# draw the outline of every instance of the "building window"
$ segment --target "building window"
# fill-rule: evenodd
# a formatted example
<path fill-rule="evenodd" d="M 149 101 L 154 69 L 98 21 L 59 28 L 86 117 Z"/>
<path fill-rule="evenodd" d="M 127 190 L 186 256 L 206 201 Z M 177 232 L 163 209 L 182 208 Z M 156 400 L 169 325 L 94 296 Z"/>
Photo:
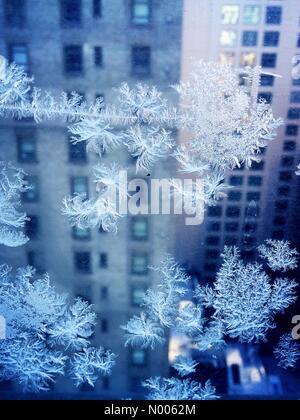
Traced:
<path fill-rule="evenodd" d="M 265 46 L 274 47 L 279 45 L 279 41 L 280 33 L 276 31 L 269 31 L 264 33 L 264 38 L 263 45 Z"/>
<path fill-rule="evenodd" d="M 5 22 L 7 26 L 16 27 L 23 27 L 26 22 L 26 5 L 25 0 L 4 0 L 4 14 Z"/>
<path fill-rule="evenodd" d="M 293 125 L 291 124 L 286 126 L 286 135 L 289 136 L 297 136 L 299 131 L 299 126 L 297 125 Z"/>
<path fill-rule="evenodd" d="M 108 287 L 104 286 L 102 286 L 100 290 L 100 299 L 103 300 L 107 300 L 108 298 Z"/>
<path fill-rule="evenodd" d="M 29 55 L 27 46 L 24 44 L 11 44 L 9 47 L 9 58 L 11 62 L 13 62 L 24 69 L 25 72 L 29 72 L 30 67 L 29 64 Z"/>
<path fill-rule="evenodd" d="M 98 46 L 97 46 L 95 47 L 94 48 L 94 63 L 96 67 L 102 67 L 103 65 L 103 52 L 102 47 Z"/>
<path fill-rule="evenodd" d="M 79 75 L 83 73 L 83 56 L 82 47 L 78 45 L 69 45 L 71 46 L 66 46 L 64 49 L 64 69 L 67 74 Z"/>
<path fill-rule="evenodd" d="M 132 239 L 137 240 L 147 240 L 149 231 L 148 233 L 149 228 L 148 223 L 148 219 L 146 218 L 139 217 L 137 218 L 133 218 L 131 222 L 131 229 Z"/>
<path fill-rule="evenodd" d="M 100 256 L 99 260 L 99 264 L 100 268 L 107 269 L 108 267 L 108 255 L 105 253 L 101 253 Z"/>
<path fill-rule="evenodd" d="M 260 102 L 262 101 L 268 103 L 266 104 L 270 104 L 272 103 L 273 95 L 271 92 L 260 92 L 258 96 L 258 101 Z"/>
<path fill-rule="evenodd" d="M 278 188 L 278 195 L 284 197 L 285 197 L 289 196 L 290 192 L 290 187 L 287 185 L 283 185 Z"/>
<path fill-rule="evenodd" d="M 296 142 L 294 141 L 285 141 L 283 146 L 283 150 L 285 151 L 289 151 L 291 152 L 296 150 Z"/>
<path fill-rule="evenodd" d="M 276 67 L 277 59 L 277 55 L 274 53 L 263 53 L 261 59 L 261 63 L 262 67 L 267 68 L 272 68 Z"/>
<path fill-rule="evenodd" d="M 140 307 L 144 301 L 145 294 L 146 292 L 145 287 L 141 287 L 135 286 L 131 288 L 131 302 L 132 306 Z"/>
<path fill-rule="evenodd" d="M 30 219 L 26 221 L 25 230 L 25 234 L 32 240 L 36 239 L 38 238 L 39 228 L 39 220 L 38 216 L 33 215 L 29 215 L 28 218 Z"/>
<path fill-rule="evenodd" d="M 148 255 L 146 254 L 141 254 L 137 253 L 132 255 L 131 264 L 131 273 L 137 275 L 146 275 L 148 272 Z"/>
<path fill-rule="evenodd" d="M 85 141 L 74 143 L 69 138 L 68 142 L 69 148 L 69 161 L 74 164 L 83 164 L 87 163 L 87 159 L 86 142 L 83 142 Z"/>
<path fill-rule="evenodd" d="M 91 256 L 89 252 L 75 252 L 74 257 L 74 259 L 75 267 L 77 271 L 83 273 L 87 273 L 87 274 L 91 273 Z"/>
<path fill-rule="evenodd" d="M 72 234 L 74 239 L 77 240 L 90 240 L 91 238 L 91 230 L 88 228 L 79 228 L 78 226 L 74 226 L 72 229 Z"/>
<path fill-rule="evenodd" d="M 86 197 L 87 198 L 89 194 L 88 193 L 88 178 L 86 177 L 72 177 L 71 182 L 71 191 L 72 195 L 82 195 Z"/>
<path fill-rule="evenodd" d="M 239 191 L 230 191 L 228 195 L 228 200 L 231 201 L 240 201 L 242 197 L 242 193 Z"/>
<path fill-rule="evenodd" d="M 250 170 L 255 171 L 262 171 L 264 170 L 265 162 L 261 160 L 262 161 L 256 162 L 257 161 L 252 162 L 252 164 L 250 168 Z"/>
<path fill-rule="evenodd" d="M 256 176 L 249 176 L 248 183 L 249 186 L 261 186 L 262 184 L 262 177 Z"/>
<path fill-rule="evenodd" d="M 274 25 L 281 24 L 282 16 L 282 7 L 278 6 L 268 6 L 266 9 L 266 14 L 265 23 Z"/>
<path fill-rule="evenodd" d="M 221 230 L 221 223 L 217 222 L 210 222 L 208 226 L 208 231 L 213 232 L 217 232 Z"/>
<path fill-rule="evenodd" d="M 278 201 L 275 203 L 275 207 L 276 211 L 281 212 L 283 212 L 287 210 L 288 208 L 288 201 L 286 200 L 280 200 L 282 201 Z"/>
<path fill-rule="evenodd" d="M 107 333 L 109 331 L 108 324 L 108 320 L 103 318 L 100 321 L 100 327 L 101 333 Z"/>
<path fill-rule="evenodd" d="M 222 8 L 222 16 L 221 20 L 222 24 L 229 25 L 235 25 L 238 23 L 239 19 L 239 6 L 237 5 L 224 5 Z"/>
<path fill-rule="evenodd" d="M 224 47 L 233 47 L 236 45 L 237 39 L 237 35 L 236 31 L 230 30 L 222 30 L 220 36 L 220 45 Z"/>
<path fill-rule="evenodd" d="M 299 119 L 300 119 L 300 108 L 290 108 L 288 112 L 288 119 L 294 120 Z"/>
<path fill-rule="evenodd" d="M 292 156 L 283 156 L 281 160 L 281 165 L 284 167 L 290 167 L 294 165 L 294 157 Z"/>
<path fill-rule="evenodd" d="M 36 139 L 34 135 L 24 134 L 19 134 L 21 135 L 17 135 L 18 153 L 18 158 L 19 162 L 26 163 L 36 163 L 37 161 Z"/>
<path fill-rule="evenodd" d="M 274 84 L 274 80 L 275 80 L 274 76 L 268 75 L 261 75 L 261 86 L 273 86 Z"/>
<path fill-rule="evenodd" d="M 146 25 L 150 23 L 151 15 L 151 4 L 150 0 L 131 0 L 132 4 L 131 11 L 132 24 L 133 23 L 137 25 Z"/>
<path fill-rule="evenodd" d="M 248 192 L 247 195 L 247 201 L 259 201 L 260 199 L 260 193 L 258 192 Z"/>
<path fill-rule="evenodd" d="M 244 11 L 243 19 L 243 23 L 246 25 L 257 25 L 260 21 L 261 10 L 260 6 L 256 6 L 248 5 L 249 6 L 245 6 Z"/>
<path fill-rule="evenodd" d="M 22 193 L 22 201 L 25 202 L 31 203 L 39 201 L 39 180 L 37 176 L 26 176 L 26 181 L 30 189 Z"/>
<path fill-rule="evenodd" d="M 225 236 L 224 244 L 227 246 L 234 246 L 238 244 L 238 237 L 234 236 L 227 236 L 226 238 Z"/>
<path fill-rule="evenodd" d="M 92 287 L 89 285 L 82 285 L 78 287 L 76 293 L 76 298 L 78 298 L 82 299 L 90 304 L 92 304 L 92 298 L 93 294 L 92 291 Z"/>
<path fill-rule="evenodd" d="M 147 354 L 146 350 L 142 349 L 132 349 L 130 352 L 130 361 L 132 365 L 137 366 L 145 366 L 147 362 Z"/>
<path fill-rule="evenodd" d="M 245 52 L 241 54 L 241 66 L 254 66 L 256 63 L 256 57 L 257 57 L 256 53 L 252 52 Z"/>
<path fill-rule="evenodd" d="M 220 64 L 225 65 L 234 65 L 235 61 L 235 53 L 233 52 L 221 52 L 219 55 L 219 60 Z"/>
<path fill-rule="evenodd" d="M 280 230 L 276 231 L 274 231 L 272 235 L 272 239 L 280 240 L 284 239 L 284 231 Z"/>
<path fill-rule="evenodd" d="M 278 216 L 273 219 L 273 224 L 277 226 L 282 226 L 286 224 L 286 219 L 282 216 Z"/>
<path fill-rule="evenodd" d="M 300 91 L 293 91 L 292 93 L 291 91 L 290 102 L 293 103 L 300 103 Z"/>
<path fill-rule="evenodd" d="M 243 34 L 242 44 L 247 47 L 250 46 L 255 46 L 257 45 L 258 33 L 255 31 L 244 31 Z"/>
<path fill-rule="evenodd" d="M 217 265 L 214 263 L 208 263 L 204 264 L 204 270 L 207 272 L 215 272 L 217 269 Z"/>
<path fill-rule="evenodd" d="M 300 34 L 299 32 L 297 39 L 297 48 L 300 48 Z"/>
<path fill-rule="evenodd" d="M 208 217 L 221 217 L 222 215 L 222 207 L 220 206 L 210 206 L 212 207 L 208 207 Z"/>
<path fill-rule="evenodd" d="M 61 21 L 63 25 L 77 25 L 81 23 L 81 19 L 82 7 L 81 0 L 61 0 Z"/>
<path fill-rule="evenodd" d="M 231 186 L 239 186 L 243 185 L 243 177 L 241 176 L 233 176 L 231 177 L 229 182 Z"/>
<path fill-rule="evenodd" d="M 227 217 L 231 217 L 235 218 L 240 216 L 240 208 L 236 206 L 228 206 L 226 210 L 226 215 Z"/>
<path fill-rule="evenodd" d="M 238 231 L 239 227 L 239 224 L 236 222 L 230 222 L 225 224 L 225 231 L 228 232 L 234 232 Z"/>
<path fill-rule="evenodd" d="M 283 182 L 288 182 L 292 180 L 293 172 L 291 171 L 282 171 L 279 176 L 279 180 Z"/>
<path fill-rule="evenodd" d="M 93 0 L 93 17 L 96 18 L 101 18 L 102 16 L 102 0 Z"/>
<path fill-rule="evenodd" d="M 135 76 L 149 76 L 151 72 L 151 51 L 150 47 L 133 47 L 132 50 L 132 74 Z"/>

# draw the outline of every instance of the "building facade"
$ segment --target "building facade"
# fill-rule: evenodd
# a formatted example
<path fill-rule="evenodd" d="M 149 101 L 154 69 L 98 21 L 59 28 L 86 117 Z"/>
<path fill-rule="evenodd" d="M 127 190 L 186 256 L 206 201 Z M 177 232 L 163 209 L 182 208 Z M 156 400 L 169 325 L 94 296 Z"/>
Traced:
<path fill-rule="evenodd" d="M 117 236 L 100 231 L 72 229 L 61 211 L 63 198 L 74 193 L 85 193 L 90 197 L 96 194 L 92 168 L 100 159 L 91 153 L 87 154 L 84 147 L 71 145 L 66 125 L 58 121 L 38 125 L 30 120 L 4 120 L 0 126 L 0 158 L 24 169 L 33 188 L 22 196 L 23 205 L 31 220 L 25 228 L 30 240 L 26 246 L 16 249 L 0 248 L 1 261 L 17 266 L 29 264 L 35 266 L 39 272 L 47 272 L 55 283 L 74 297 L 81 296 L 94 304 L 99 317 L 93 343 L 110 349 L 119 356 L 112 376 L 99 381 L 95 389 L 83 388 L 82 392 L 96 393 L 104 398 L 119 398 L 138 395 L 141 381 L 149 376 L 167 374 L 167 348 L 163 347 L 155 353 L 137 349 L 124 349 L 124 339 L 121 327 L 138 311 L 143 292 L 157 281 L 147 266 L 159 264 L 164 253 L 174 251 L 174 225 L 168 216 L 129 216 L 121 220 Z M 90 103 L 100 96 L 107 102 L 113 102 L 116 94 L 113 89 L 125 81 L 132 85 L 140 81 L 156 86 L 168 94 L 170 85 L 178 82 L 180 77 L 180 62 L 182 7 L 181 0 L 75 0 L 0 0 L 0 54 L 22 66 L 34 76 L 36 86 L 54 93 L 77 91 Z M 136 169 L 125 153 L 118 153 L 112 157 L 130 168 L 133 177 Z M 68 383 L 60 382 L 55 388 L 55 392 L 75 391 Z M 166 164 L 154 170 L 157 177 L 168 174 L 172 168 Z M 108 155 L 102 161 L 110 161 Z"/>
<path fill-rule="evenodd" d="M 271 103 L 275 116 L 284 118 L 284 125 L 279 129 L 277 138 L 269 145 L 260 163 L 254 164 L 250 170 L 242 168 L 229 174 L 229 182 L 234 188 L 230 191 L 227 199 L 222 201 L 216 206 L 207 209 L 204 223 L 197 230 L 180 225 L 178 235 L 187 245 L 183 254 L 178 248 L 178 255 L 182 262 L 188 262 L 200 272 L 202 281 L 213 282 L 220 261 L 219 256 L 225 245 L 238 245 L 243 252 L 243 256 L 251 260 L 255 257 L 255 247 L 267 238 L 292 240 L 295 245 L 300 245 L 297 233 L 299 226 L 299 213 L 297 209 L 300 187 L 299 178 L 294 174 L 300 159 L 299 127 L 300 109 L 300 79 L 292 79 L 292 73 L 300 52 L 300 5 L 298 0 L 281 1 L 277 0 L 239 0 L 235 1 L 217 0 L 185 0 L 184 10 L 182 64 L 182 79 L 187 80 L 194 60 L 201 59 L 231 64 L 238 68 L 249 65 L 259 65 L 265 73 L 272 73 L 282 76 L 278 78 L 268 74 L 262 76 L 259 96 Z"/>

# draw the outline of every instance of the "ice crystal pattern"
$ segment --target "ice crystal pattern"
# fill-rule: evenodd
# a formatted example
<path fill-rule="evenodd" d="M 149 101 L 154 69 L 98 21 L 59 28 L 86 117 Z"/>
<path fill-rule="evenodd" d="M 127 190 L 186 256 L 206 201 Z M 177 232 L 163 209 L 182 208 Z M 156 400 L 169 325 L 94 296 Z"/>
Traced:
<path fill-rule="evenodd" d="M 150 391 L 147 397 L 148 400 L 213 400 L 218 399 L 215 388 L 212 385 L 210 381 L 208 381 L 203 385 L 195 381 L 191 381 L 190 379 L 166 378 L 155 377 L 147 380 L 143 383 L 144 387 Z"/>
<path fill-rule="evenodd" d="M 90 339 L 93 333 L 96 317 L 88 303 L 78 298 L 72 304 L 67 295 L 58 293 L 50 283 L 49 277 L 36 278 L 34 270 L 29 267 L 20 270 L 14 275 L 8 266 L 0 266 L 0 313 L 6 319 L 6 338 L 0 341 L 0 380 L 12 380 L 19 384 L 24 390 L 34 392 L 47 391 L 58 375 L 66 375 L 74 379 L 77 386 L 87 383 L 93 387 L 99 375 L 104 374 L 109 374 L 114 364 L 115 356 L 109 351 L 90 347 Z"/>
<path fill-rule="evenodd" d="M 279 366 L 285 369 L 291 368 L 295 368 L 297 364 L 300 359 L 300 347 L 299 343 L 295 340 L 293 338 L 290 334 L 284 334 L 280 339 L 277 345 L 274 350 L 274 354 Z"/>
<path fill-rule="evenodd" d="M 124 83 L 118 90 L 119 94 L 115 104 L 104 106 L 103 101 L 97 100 L 95 104 L 90 105 L 83 101 L 81 97 L 75 93 L 70 96 L 64 93 L 58 98 L 35 87 L 32 80 L 19 68 L 14 65 L 8 66 L 0 82 L 0 115 L 22 118 L 31 116 L 38 122 L 48 119 L 61 119 L 69 124 L 69 129 L 74 143 L 86 142 L 88 150 L 101 154 L 125 147 L 136 160 L 136 172 L 148 172 L 159 161 L 171 156 L 177 159 L 182 171 L 187 173 L 196 172 L 204 182 L 204 191 L 200 198 L 206 205 L 212 205 L 226 194 L 225 178 L 227 171 L 239 167 L 243 164 L 247 167 L 260 159 L 260 153 L 276 135 L 276 131 L 282 120 L 274 118 L 271 107 L 263 101 L 256 102 L 260 81 L 261 71 L 259 67 L 245 68 L 242 72 L 246 82 L 245 87 L 239 84 L 241 71 L 228 66 L 215 63 L 201 61 L 196 63 L 189 82 L 173 87 L 181 97 L 180 103 L 185 105 L 176 108 L 171 106 L 164 97 L 155 87 L 139 84 L 133 88 Z M 72 223 L 86 224 L 89 218 L 91 225 L 102 225 L 104 230 L 116 232 L 119 215 L 110 202 L 95 199 L 91 201 L 79 196 L 65 202 L 66 212 Z M 177 148 L 173 134 L 175 130 L 185 130 L 188 138 L 185 148 Z"/>
<path fill-rule="evenodd" d="M 20 195 L 29 188 L 26 184 L 23 171 L 0 162 L 0 244 L 11 247 L 16 247 L 24 244 L 28 241 L 28 237 L 23 233 L 23 229 L 27 220 L 28 220 L 25 213 L 19 210 L 20 204 Z"/>

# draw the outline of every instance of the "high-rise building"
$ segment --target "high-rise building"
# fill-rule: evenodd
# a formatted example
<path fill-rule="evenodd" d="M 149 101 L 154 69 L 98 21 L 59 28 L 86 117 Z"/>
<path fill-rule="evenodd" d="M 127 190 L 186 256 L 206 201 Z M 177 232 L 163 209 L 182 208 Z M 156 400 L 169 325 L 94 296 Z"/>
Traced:
<path fill-rule="evenodd" d="M 228 175 L 228 182 L 234 187 L 229 193 L 227 199 L 220 201 L 218 205 L 207 209 L 204 223 L 198 228 L 179 226 L 179 244 L 186 243 L 185 250 L 181 248 L 178 255 L 183 262 L 188 262 L 201 272 L 202 281 L 209 282 L 213 281 L 224 245 L 238 245 L 242 250 L 245 258 L 253 259 L 255 246 L 267 238 L 288 239 L 299 245 L 297 230 L 299 226 L 299 213 L 296 206 L 299 199 L 300 183 L 295 171 L 300 159 L 299 127 L 300 115 L 300 79 L 292 78 L 292 70 L 299 61 L 300 45 L 300 3 L 296 0 L 281 1 L 277 0 L 204 0 L 200 2 L 196 0 L 185 0 L 184 7 L 182 66 L 182 79 L 187 81 L 193 61 L 201 59 L 231 64 L 237 68 L 260 65 L 263 72 L 259 95 L 272 105 L 275 116 L 284 118 L 284 124 L 279 128 L 277 138 L 269 145 L 260 162 L 252 165 L 251 169 L 239 168 Z M 272 74 L 281 76 L 275 78 Z"/>
<path fill-rule="evenodd" d="M 172 251 L 174 244 L 173 224 L 167 216 L 129 216 L 121 220 L 117 236 L 100 231 L 72 229 L 61 211 L 63 198 L 74 193 L 84 193 L 88 196 L 95 194 L 92 166 L 100 159 L 92 153 L 87 154 L 83 144 L 71 145 L 66 125 L 59 121 L 36 124 L 31 119 L 21 120 L 2 120 L 0 126 L 0 158 L 24 169 L 33 188 L 22 196 L 23 205 L 30 219 L 25 227 L 30 240 L 26 246 L 14 249 L 0 248 L 0 260 L 15 266 L 32 265 L 40 272 L 48 272 L 51 278 L 61 289 L 69 292 L 73 297 L 80 296 L 92 303 L 99 314 L 93 344 L 109 348 L 119 356 L 113 375 L 98 383 L 94 391 L 88 387 L 81 390 L 95 393 L 107 398 L 135 396 L 143 379 L 167 373 L 167 345 L 155 352 L 137 349 L 124 348 L 124 339 L 121 327 L 138 311 L 143 294 L 157 279 L 147 266 L 159 264 L 163 254 Z M 90 103 L 100 96 L 107 102 L 113 102 L 116 94 L 113 89 L 125 81 L 132 85 L 139 81 L 156 86 L 168 95 L 168 86 L 179 82 L 182 14 L 182 0 L 157 1 L 152 0 L 1 0 L 0 5 L 0 54 L 21 66 L 34 77 L 36 86 L 54 93 L 77 91 Z M 124 153 L 116 153 L 115 157 L 128 167 L 133 178 L 135 173 L 133 161 Z M 170 167 L 166 164 L 154 170 L 157 177 L 169 174 Z M 54 387 L 57 392 L 72 391 L 68 384 L 62 383 Z M 109 161 L 109 156 L 104 156 L 103 161 Z"/>

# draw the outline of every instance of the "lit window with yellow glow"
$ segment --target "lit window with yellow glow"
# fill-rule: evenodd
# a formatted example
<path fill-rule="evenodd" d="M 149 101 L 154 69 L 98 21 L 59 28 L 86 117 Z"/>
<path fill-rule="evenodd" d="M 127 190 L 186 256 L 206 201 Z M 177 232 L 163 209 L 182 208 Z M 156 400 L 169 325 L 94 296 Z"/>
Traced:
<path fill-rule="evenodd" d="M 249 6 L 245 6 L 244 11 L 243 19 L 243 23 L 247 25 L 256 25 L 260 22 L 261 10 L 260 6 L 256 6 L 248 5 Z"/>
<path fill-rule="evenodd" d="M 235 25 L 238 23 L 239 17 L 239 6 L 237 5 L 224 5 L 222 8 L 222 24 Z"/>
<path fill-rule="evenodd" d="M 237 39 L 237 35 L 236 31 L 230 30 L 222 30 L 220 36 L 220 45 L 224 47 L 234 47 L 236 44 Z"/>
<path fill-rule="evenodd" d="M 219 60 L 220 64 L 225 64 L 234 65 L 235 63 L 235 54 L 232 52 L 221 52 L 219 56 Z"/>
<path fill-rule="evenodd" d="M 252 52 L 246 52 L 241 54 L 241 66 L 254 66 L 256 63 L 256 53 Z"/>

